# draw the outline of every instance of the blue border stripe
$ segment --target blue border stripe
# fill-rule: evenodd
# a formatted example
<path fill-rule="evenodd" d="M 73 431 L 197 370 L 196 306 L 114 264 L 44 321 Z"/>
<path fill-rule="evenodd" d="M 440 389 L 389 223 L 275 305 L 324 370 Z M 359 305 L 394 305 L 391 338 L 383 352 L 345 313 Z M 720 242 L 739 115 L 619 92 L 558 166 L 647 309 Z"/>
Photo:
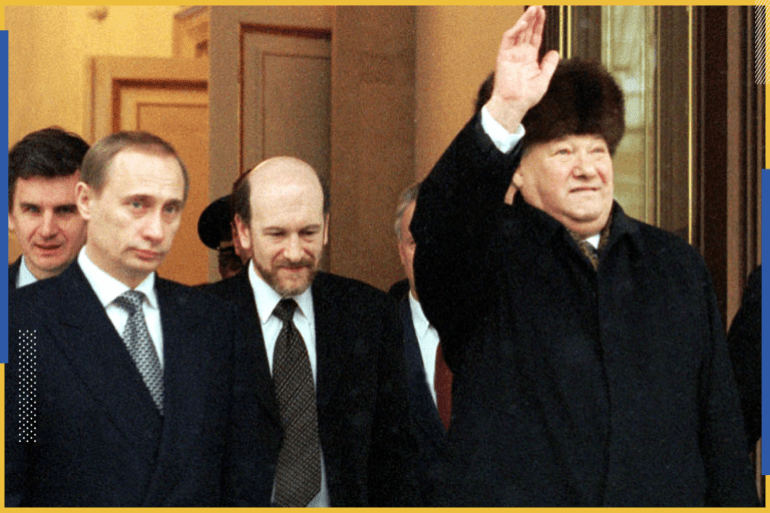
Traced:
<path fill-rule="evenodd" d="M 8 119 L 8 31 L 0 31 L 0 72 L 2 76 L 0 80 L 0 125 L 0 140 L 8 142 L 9 138 Z M 0 363 L 7 363 L 8 359 L 8 267 L 0 264 L 0 296 L 2 300 L 0 307 L 0 324 L 2 328 L 0 336 Z M 4 169 L 6 177 L 2 182 L 4 191 L 0 196 L 0 203 L 3 211 L 8 211 L 8 191 L 7 187 L 8 165 L 8 153 L 4 151 L 0 153 L 0 169 Z M 8 251 L 8 230 L 0 230 L 2 241 L 2 247 L 6 248 L 6 255 Z"/>
<path fill-rule="evenodd" d="M 761 334 L 762 344 L 762 419 L 770 419 L 770 406 L 768 406 L 768 397 L 770 397 L 770 379 L 765 371 L 770 370 L 770 350 L 768 346 L 770 343 L 770 330 L 764 330 L 762 326 Z M 762 169 L 762 196 L 763 198 L 770 194 L 770 169 Z M 763 295 L 761 308 L 762 325 L 764 326 L 765 320 L 770 318 L 770 301 L 764 301 L 765 295 Z M 770 462 L 766 456 L 762 461 L 762 474 L 766 475 L 770 474 Z M 762 226 L 770 226 L 770 211 L 763 209 L 762 216 Z M 762 252 L 766 254 L 770 249 L 770 243 L 767 237 L 763 237 L 762 242 Z M 763 273 L 762 278 L 762 289 L 767 290 L 769 284 L 764 282 L 770 281 L 769 273 Z M 766 431 L 770 437 L 769 422 L 762 421 L 762 433 L 764 439 Z"/>

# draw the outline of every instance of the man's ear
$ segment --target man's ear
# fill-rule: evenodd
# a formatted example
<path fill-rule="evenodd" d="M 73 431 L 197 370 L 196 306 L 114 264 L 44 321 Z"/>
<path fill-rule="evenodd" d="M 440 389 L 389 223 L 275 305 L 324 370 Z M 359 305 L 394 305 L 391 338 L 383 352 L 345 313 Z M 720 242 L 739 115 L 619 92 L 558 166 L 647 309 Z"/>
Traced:
<path fill-rule="evenodd" d="M 514 173 L 513 177 L 512 182 L 515 186 L 517 189 L 521 189 L 523 183 L 522 168 L 523 167 L 519 166 Z"/>
<path fill-rule="evenodd" d="M 241 247 L 245 250 L 251 250 L 251 236 L 249 228 L 243 221 L 240 215 L 236 214 L 234 218 L 237 234 Z"/>
<path fill-rule="evenodd" d="M 89 185 L 81 181 L 76 184 L 76 204 L 80 214 L 85 220 L 90 220 L 91 214 L 91 201 L 93 198 L 94 192 Z"/>
<path fill-rule="evenodd" d="M 324 246 L 328 244 L 329 227 L 329 223 L 330 217 L 328 213 L 324 215 L 323 242 Z"/>
<path fill-rule="evenodd" d="M 400 260 L 403 266 L 406 267 L 407 263 L 407 256 L 405 246 L 401 240 L 399 239 L 397 244 L 399 255 Z"/>

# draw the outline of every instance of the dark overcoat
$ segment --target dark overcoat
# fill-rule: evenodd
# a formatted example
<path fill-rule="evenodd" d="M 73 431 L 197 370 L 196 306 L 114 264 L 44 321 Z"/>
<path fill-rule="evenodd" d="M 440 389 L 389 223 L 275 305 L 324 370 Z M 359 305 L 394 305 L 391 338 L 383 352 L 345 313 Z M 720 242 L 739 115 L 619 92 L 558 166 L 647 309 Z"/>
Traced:
<path fill-rule="evenodd" d="M 453 418 L 449 436 L 449 457 L 440 504 L 455 506 L 699 506 L 756 504 L 736 392 L 709 272 L 697 251 L 673 235 L 629 218 L 615 203 L 608 243 L 600 253 L 597 272 L 561 224 L 517 195 L 512 208 L 502 201 L 518 161 L 517 149 L 511 156 L 501 154 L 481 129 L 478 115 L 458 135 L 422 185 L 411 229 L 417 242 L 415 265 L 416 286 L 425 312 L 440 334 L 448 363 L 454 373 Z"/>

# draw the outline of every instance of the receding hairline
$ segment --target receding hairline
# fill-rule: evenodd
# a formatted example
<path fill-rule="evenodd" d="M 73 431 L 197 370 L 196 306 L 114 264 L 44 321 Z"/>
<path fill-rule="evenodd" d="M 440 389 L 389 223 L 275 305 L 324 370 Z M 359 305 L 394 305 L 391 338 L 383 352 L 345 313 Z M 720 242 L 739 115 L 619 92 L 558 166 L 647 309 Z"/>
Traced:
<path fill-rule="evenodd" d="M 315 168 L 308 163 L 300 159 L 289 156 L 280 156 L 278 157 L 273 157 L 262 162 L 249 171 L 249 179 L 253 182 L 256 176 L 264 175 L 266 173 L 270 173 L 278 171 L 285 173 L 288 171 L 301 172 L 306 172 L 310 175 L 314 176 L 320 186 L 320 177 Z"/>
<path fill-rule="evenodd" d="M 294 157 L 281 156 L 269 159 L 261 163 L 250 171 L 247 178 L 251 189 L 251 195 L 258 191 L 269 190 L 281 184 L 293 184 L 299 186 L 310 186 L 320 193 L 323 202 L 324 194 L 323 185 L 319 174 L 310 164 Z"/>
<path fill-rule="evenodd" d="M 172 160 L 175 163 L 182 178 L 183 184 L 185 184 L 186 180 L 184 169 L 180 163 L 179 157 L 173 153 L 169 152 L 166 148 L 159 144 L 132 144 L 122 148 L 114 154 L 106 164 L 102 170 L 102 178 L 100 187 L 94 189 L 98 194 L 105 187 L 108 181 L 114 165 L 121 155 L 129 153 L 136 153 L 159 158 Z"/>

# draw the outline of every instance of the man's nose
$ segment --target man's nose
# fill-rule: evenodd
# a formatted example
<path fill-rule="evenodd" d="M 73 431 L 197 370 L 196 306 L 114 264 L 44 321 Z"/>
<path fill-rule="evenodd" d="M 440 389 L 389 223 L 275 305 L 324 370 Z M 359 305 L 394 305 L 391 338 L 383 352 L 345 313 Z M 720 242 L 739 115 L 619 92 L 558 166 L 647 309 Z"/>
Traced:
<path fill-rule="evenodd" d="M 576 176 L 590 178 L 597 174 L 595 159 L 589 154 L 582 152 L 578 152 L 575 157 L 576 159 L 573 171 Z"/>
<path fill-rule="evenodd" d="M 289 235 L 284 252 L 284 256 L 291 262 L 296 262 L 302 259 L 302 251 L 301 242 L 297 234 Z"/>
<path fill-rule="evenodd" d="M 56 235 L 58 231 L 58 224 L 52 211 L 48 211 L 43 214 L 43 219 L 40 231 L 41 236 L 45 238 L 50 238 Z"/>
<path fill-rule="evenodd" d="M 145 220 L 143 232 L 143 236 L 155 242 L 162 240 L 165 232 L 164 225 L 160 211 L 150 213 Z"/>

